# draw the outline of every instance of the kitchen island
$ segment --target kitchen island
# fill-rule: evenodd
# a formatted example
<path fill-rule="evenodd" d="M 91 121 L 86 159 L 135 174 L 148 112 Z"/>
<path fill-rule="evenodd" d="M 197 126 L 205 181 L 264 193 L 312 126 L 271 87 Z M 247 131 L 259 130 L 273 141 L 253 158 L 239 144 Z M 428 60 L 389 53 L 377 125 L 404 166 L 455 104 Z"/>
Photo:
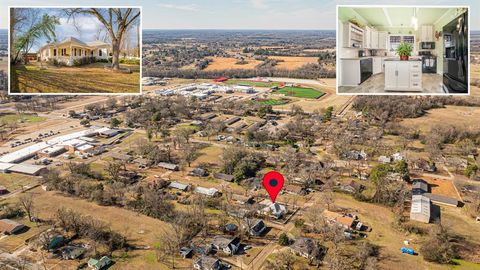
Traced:
<path fill-rule="evenodd" d="M 422 91 L 422 65 L 421 58 L 413 58 L 413 57 L 408 60 L 401 60 L 398 58 L 388 58 L 384 59 L 385 67 L 385 91 L 407 91 L 418 92 Z"/>

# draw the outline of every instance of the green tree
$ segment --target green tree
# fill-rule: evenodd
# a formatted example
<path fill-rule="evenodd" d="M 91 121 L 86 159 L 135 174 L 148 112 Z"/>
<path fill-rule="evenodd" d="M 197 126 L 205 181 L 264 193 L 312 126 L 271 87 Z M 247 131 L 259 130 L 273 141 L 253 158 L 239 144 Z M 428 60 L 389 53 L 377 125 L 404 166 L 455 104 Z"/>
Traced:
<path fill-rule="evenodd" d="M 122 122 L 118 119 L 114 117 L 113 119 L 112 117 L 110 124 L 110 128 L 114 128 L 118 127 L 121 123 Z"/>
<path fill-rule="evenodd" d="M 327 107 L 325 112 L 324 113 L 323 117 L 325 122 L 330 121 L 331 121 L 333 114 L 333 110 L 334 110 L 333 106 L 328 106 L 330 107 Z"/>
<path fill-rule="evenodd" d="M 289 245 L 290 241 L 290 240 L 286 233 L 281 233 L 279 237 L 278 242 L 281 246 L 285 246 Z"/>
<path fill-rule="evenodd" d="M 470 164 L 472 163 L 468 164 L 464 171 L 464 175 L 470 178 L 474 178 L 476 176 L 479 169 L 477 165 L 475 164 Z"/>

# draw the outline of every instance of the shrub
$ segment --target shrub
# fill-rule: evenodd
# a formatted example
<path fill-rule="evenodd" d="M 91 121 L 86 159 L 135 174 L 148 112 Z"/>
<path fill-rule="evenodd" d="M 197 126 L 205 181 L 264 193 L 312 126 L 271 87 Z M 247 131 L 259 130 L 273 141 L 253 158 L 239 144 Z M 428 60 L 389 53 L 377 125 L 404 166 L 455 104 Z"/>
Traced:
<path fill-rule="evenodd" d="M 140 59 L 121 59 L 120 62 L 121 64 L 136 65 L 140 65 Z"/>

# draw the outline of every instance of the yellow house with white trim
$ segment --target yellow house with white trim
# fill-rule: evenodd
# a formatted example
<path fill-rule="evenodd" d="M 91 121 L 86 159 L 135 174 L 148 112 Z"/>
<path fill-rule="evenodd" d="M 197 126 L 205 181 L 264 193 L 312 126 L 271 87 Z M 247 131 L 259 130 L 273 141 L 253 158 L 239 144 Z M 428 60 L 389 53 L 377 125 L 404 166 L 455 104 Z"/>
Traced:
<path fill-rule="evenodd" d="M 79 60 L 83 58 L 108 59 L 110 55 L 111 51 L 111 44 L 106 43 L 101 41 L 85 42 L 73 37 L 69 37 L 62 41 L 58 42 L 48 43 L 40 48 L 38 53 L 39 57 L 39 61 L 48 61 L 55 60 L 59 63 L 63 63 L 68 66 L 74 66 L 75 60 Z"/>

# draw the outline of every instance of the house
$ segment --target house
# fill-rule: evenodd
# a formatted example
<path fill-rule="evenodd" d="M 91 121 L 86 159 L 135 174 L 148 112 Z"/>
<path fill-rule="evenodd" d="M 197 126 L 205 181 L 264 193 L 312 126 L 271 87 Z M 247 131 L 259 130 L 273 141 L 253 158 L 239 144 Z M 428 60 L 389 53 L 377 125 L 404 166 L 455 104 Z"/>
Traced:
<path fill-rule="evenodd" d="M 378 160 L 380 163 L 387 164 L 391 163 L 392 161 L 391 157 L 385 156 L 384 157 L 383 155 L 379 157 Z"/>
<path fill-rule="evenodd" d="M 414 179 L 412 185 L 412 194 L 415 195 L 419 195 L 430 192 L 429 191 L 429 187 L 428 184 L 425 180 L 421 179 Z"/>
<path fill-rule="evenodd" d="M 223 180 L 229 182 L 233 182 L 233 175 L 226 174 L 222 173 L 215 173 L 214 176 L 217 179 Z"/>
<path fill-rule="evenodd" d="M 65 259 L 72 259 L 70 260 L 76 259 L 83 255 L 85 252 L 85 248 L 81 247 L 71 246 L 67 246 L 63 249 L 62 254 L 62 258 Z"/>
<path fill-rule="evenodd" d="M 95 270 L 99 270 L 111 264 L 112 262 L 110 258 L 106 256 L 104 256 L 99 259 L 100 260 L 94 259 L 92 258 L 88 260 L 88 266 L 93 269 Z"/>
<path fill-rule="evenodd" d="M 242 205 L 249 204 L 253 203 L 253 196 L 245 196 L 237 194 L 232 194 L 231 199 L 231 200 L 236 202 L 237 203 Z"/>
<path fill-rule="evenodd" d="M 211 244 L 212 248 L 218 251 L 222 251 L 226 254 L 230 255 L 234 255 L 238 250 L 240 246 L 240 238 L 236 237 L 232 239 L 227 238 L 222 236 L 215 236 Z"/>
<path fill-rule="evenodd" d="M 192 248 L 186 247 L 181 247 L 180 250 L 180 256 L 181 254 L 182 258 L 186 259 L 187 258 L 191 258 L 193 256 L 194 250 Z"/>
<path fill-rule="evenodd" d="M 294 243 L 290 246 L 291 251 L 297 255 L 308 259 L 313 259 L 313 260 L 318 262 L 323 260 L 323 259 L 326 254 L 327 248 L 321 245 L 315 240 L 311 238 L 305 237 L 301 237 L 296 239 Z"/>
<path fill-rule="evenodd" d="M 26 226 L 22 224 L 12 220 L 8 219 L 1 219 L 0 222 L 0 233 L 6 234 L 8 235 L 15 234 L 19 233 L 26 228 Z"/>
<path fill-rule="evenodd" d="M 207 196 L 212 197 L 218 196 L 219 192 L 216 188 L 214 188 L 196 187 L 194 191 L 196 193 Z"/>
<path fill-rule="evenodd" d="M 175 164 L 163 162 L 161 162 L 157 164 L 160 168 L 163 168 L 168 170 L 177 171 L 179 170 L 179 166 Z"/>
<path fill-rule="evenodd" d="M 208 176 L 208 172 L 204 169 L 199 167 L 195 168 L 188 174 L 192 176 L 204 177 Z"/>
<path fill-rule="evenodd" d="M 262 234 L 267 228 L 263 220 L 259 219 L 250 219 L 248 220 L 247 221 L 249 226 L 244 226 L 245 228 L 249 230 L 249 234 L 254 236 L 258 236 Z"/>
<path fill-rule="evenodd" d="M 0 186 L 0 195 L 4 195 L 9 193 L 8 189 L 6 187 L 2 186 Z"/>
<path fill-rule="evenodd" d="M 221 270 L 222 268 L 222 264 L 220 260 L 214 257 L 208 256 L 203 256 L 199 258 L 193 263 L 193 267 L 196 269 L 201 270 Z"/>
<path fill-rule="evenodd" d="M 110 54 L 112 50 L 110 44 L 100 41 L 85 42 L 73 37 L 69 37 L 59 42 L 51 42 L 44 45 L 38 50 L 39 60 L 45 62 L 50 61 L 64 64 L 68 66 L 73 66 L 80 61 L 87 58 L 99 60 L 99 59 L 108 60 Z"/>
<path fill-rule="evenodd" d="M 425 196 L 421 195 L 413 195 L 412 198 L 410 215 L 410 219 L 413 220 L 428 223 L 430 222 L 431 214 L 431 202 L 429 198 Z"/>
<path fill-rule="evenodd" d="M 349 229 L 353 227 L 355 222 L 356 218 L 351 216 L 338 213 L 327 210 L 324 210 L 323 213 L 324 216 L 330 223 L 339 225 L 340 226 L 346 228 L 344 229 Z"/>
<path fill-rule="evenodd" d="M 277 219 L 283 218 L 288 212 L 287 206 L 279 204 L 280 203 L 269 203 L 271 204 L 265 207 L 266 208 L 261 209 L 261 213 L 265 214 L 266 215 L 270 215 Z"/>
<path fill-rule="evenodd" d="M 172 182 L 167 186 L 170 188 L 177 189 L 183 191 L 188 191 L 190 189 L 190 185 L 189 184 L 185 184 L 177 182 Z"/>

